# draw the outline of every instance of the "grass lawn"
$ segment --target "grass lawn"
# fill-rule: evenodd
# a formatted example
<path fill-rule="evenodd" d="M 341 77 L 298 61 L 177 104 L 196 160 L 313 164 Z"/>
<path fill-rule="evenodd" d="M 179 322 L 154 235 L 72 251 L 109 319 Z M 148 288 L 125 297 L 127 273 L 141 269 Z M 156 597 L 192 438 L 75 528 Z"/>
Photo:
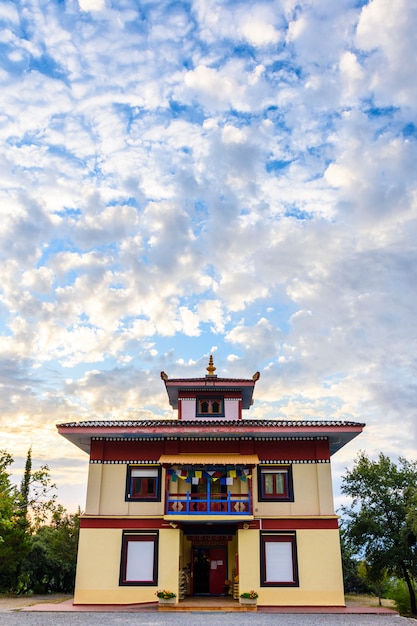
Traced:
<path fill-rule="evenodd" d="M 345 597 L 346 604 L 353 606 L 369 606 L 373 607 L 375 606 L 379 606 L 379 599 L 375 596 L 363 594 L 347 594 Z M 394 600 L 388 599 L 381 599 L 381 605 L 386 608 L 395 609 L 395 605 Z"/>

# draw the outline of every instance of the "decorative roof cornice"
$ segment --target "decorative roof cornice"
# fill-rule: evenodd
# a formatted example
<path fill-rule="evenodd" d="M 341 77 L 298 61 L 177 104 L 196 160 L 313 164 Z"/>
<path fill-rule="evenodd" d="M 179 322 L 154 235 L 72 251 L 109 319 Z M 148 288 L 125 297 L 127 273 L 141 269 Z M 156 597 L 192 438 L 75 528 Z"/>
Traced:
<path fill-rule="evenodd" d="M 274 420 L 256 419 L 231 420 L 210 418 L 211 419 L 201 418 L 193 420 L 163 419 L 143 420 L 92 420 L 77 422 L 71 422 L 58 424 L 56 428 L 112 428 L 116 427 L 129 428 L 154 428 L 163 430 L 167 428 L 178 429 L 183 429 L 189 427 L 196 427 L 209 426 L 245 429 L 253 427 L 269 428 L 273 427 L 278 429 L 291 428 L 303 429 L 305 427 L 318 427 L 322 428 L 343 427 L 365 427 L 364 423 L 340 420 L 284 420 L 278 419 Z"/>
<path fill-rule="evenodd" d="M 95 420 L 57 424 L 58 433 L 89 454 L 92 439 L 103 438 L 108 440 L 141 441 L 150 445 L 152 441 L 167 441 L 177 439 L 206 441 L 220 439 L 234 440 L 273 441 L 310 438 L 317 439 L 328 438 L 331 456 L 363 431 L 364 424 L 339 420 L 334 421 L 316 420 L 283 420 L 245 419 L 235 420 L 198 418 L 194 420 L 161 419 L 145 420 Z"/>

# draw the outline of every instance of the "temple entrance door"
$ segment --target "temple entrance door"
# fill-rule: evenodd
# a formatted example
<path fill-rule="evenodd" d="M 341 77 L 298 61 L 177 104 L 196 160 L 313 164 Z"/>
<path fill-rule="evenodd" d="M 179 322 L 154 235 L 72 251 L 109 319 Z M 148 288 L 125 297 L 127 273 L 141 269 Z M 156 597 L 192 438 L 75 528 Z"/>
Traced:
<path fill-rule="evenodd" d="M 226 547 L 215 547 L 215 548 L 195 546 L 193 549 L 193 595 L 220 595 L 224 593 L 224 584 L 227 577 L 227 551 Z"/>
<path fill-rule="evenodd" d="M 226 548 L 220 547 L 218 548 L 210 548 L 210 594 L 215 595 L 224 594 L 225 586 L 225 581 L 227 577 L 227 572 L 226 561 L 227 553 Z"/>

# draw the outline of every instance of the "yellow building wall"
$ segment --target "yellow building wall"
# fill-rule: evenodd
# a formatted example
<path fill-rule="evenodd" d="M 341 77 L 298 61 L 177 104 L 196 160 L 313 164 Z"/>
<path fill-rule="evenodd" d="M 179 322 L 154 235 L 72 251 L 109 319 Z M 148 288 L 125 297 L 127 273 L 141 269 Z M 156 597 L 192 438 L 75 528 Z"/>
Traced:
<path fill-rule="evenodd" d="M 259 605 L 316 605 L 343 606 L 344 602 L 339 536 L 338 530 L 300 530 L 296 532 L 300 586 L 295 588 L 286 587 L 260 588 L 260 546 L 259 531 L 241 529 L 228 545 L 228 576 L 231 580 L 238 553 L 240 584 L 240 592 L 256 589 L 259 594 Z M 122 529 L 99 529 L 85 528 L 80 530 L 80 537 L 74 603 L 79 604 L 122 604 L 156 602 L 155 592 L 157 588 L 171 589 L 178 595 L 178 570 L 191 562 L 191 542 L 186 540 L 180 529 L 159 530 L 158 586 L 119 586 L 119 578 L 122 538 Z M 330 463 L 316 464 L 293 464 L 294 502 L 287 503 L 257 502 L 257 490 L 256 471 L 253 475 L 252 486 L 255 518 L 266 518 L 324 516 L 334 516 L 334 510 Z M 164 502 L 124 502 L 127 464 L 97 464 L 89 464 L 86 515 L 149 517 L 163 516 Z M 190 487 L 180 480 L 170 485 L 172 493 L 176 489 L 183 493 Z M 165 469 L 162 473 L 162 497 L 165 483 Z M 246 491 L 247 485 L 238 481 L 242 491 Z M 236 484 L 232 489 L 236 492 Z"/>
<path fill-rule="evenodd" d="M 191 569 L 191 562 L 192 556 L 191 552 L 192 546 L 192 542 L 186 539 L 186 537 L 182 532 L 181 543 L 181 568 L 188 567 Z"/>
<path fill-rule="evenodd" d="M 164 488 L 161 489 L 162 502 L 133 502 L 125 501 L 125 496 L 127 464 L 89 464 L 89 471 L 87 491 L 86 508 L 85 513 L 88 515 L 99 515 L 134 516 L 153 517 L 162 516 L 164 512 Z M 162 485 L 165 485 L 165 469 L 162 472 Z"/>
<path fill-rule="evenodd" d="M 334 501 L 331 468 L 331 464 L 327 463 L 325 464 L 316 464 L 317 478 L 319 489 L 319 507 L 320 515 L 334 515 Z"/>
<path fill-rule="evenodd" d="M 179 569 L 181 564 L 180 555 L 182 530 L 169 528 L 171 529 L 159 531 L 159 559 L 158 582 L 158 589 L 167 589 L 172 591 L 176 594 L 178 602 L 179 586 Z"/>
<path fill-rule="evenodd" d="M 101 483 L 102 477 L 102 472 L 103 464 L 89 464 L 87 487 L 86 504 L 85 513 L 91 515 L 98 515 L 100 510 Z"/>
<path fill-rule="evenodd" d="M 239 593 L 248 592 L 255 589 L 260 594 L 260 578 L 259 559 L 260 555 L 259 536 L 259 531 L 253 530 L 237 530 L 237 537 L 238 562 L 239 572 Z"/>
<path fill-rule="evenodd" d="M 178 598 L 180 543 L 180 533 L 179 529 L 159 530 L 158 560 L 158 582 L 156 586 L 119 586 L 119 580 L 122 544 L 122 529 L 81 529 L 80 534 L 74 600 L 74 604 L 127 604 L 157 602 L 155 593 L 157 589 L 168 589 L 174 591 Z"/>
<path fill-rule="evenodd" d="M 260 587 L 260 531 L 249 530 L 238 530 L 239 565 L 239 593 L 255 590 L 259 593 L 258 605 L 271 606 L 344 606 L 344 594 L 339 535 L 338 530 L 300 530 L 296 532 L 299 579 L 299 587 Z"/>
<path fill-rule="evenodd" d="M 331 475 L 331 468 L 329 463 L 318 464 L 313 463 L 309 464 L 292 464 L 294 498 L 294 502 L 262 502 L 258 500 L 257 482 L 255 476 L 253 480 L 254 512 L 256 517 L 281 517 L 304 516 L 334 515 L 334 508 Z"/>
<path fill-rule="evenodd" d="M 227 577 L 233 584 L 233 577 L 236 573 L 236 569 L 238 550 L 237 536 L 234 536 L 232 540 L 228 542 L 228 572 Z"/>

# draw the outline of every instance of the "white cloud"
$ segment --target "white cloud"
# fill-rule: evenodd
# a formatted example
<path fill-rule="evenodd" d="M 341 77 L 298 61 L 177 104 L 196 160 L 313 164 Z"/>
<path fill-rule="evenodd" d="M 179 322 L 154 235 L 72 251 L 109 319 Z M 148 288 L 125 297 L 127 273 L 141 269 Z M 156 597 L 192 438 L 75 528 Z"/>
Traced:
<path fill-rule="evenodd" d="M 350 0 L 297 3 L 194 1 L 191 8 L 166 2 L 129 3 L 80 0 L 79 6 L 32 1 L 30 16 L 20 5 L 2 2 L 4 61 L 1 73 L 0 112 L 0 250 L 0 348 L 4 444 L 24 458 L 30 439 L 45 457 L 57 448 L 69 462 L 80 457 L 55 435 L 55 421 L 133 415 L 171 415 L 158 372 L 171 370 L 170 375 L 204 375 L 208 355 L 215 347 L 217 372 L 239 377 L 261 369 L 251 414 L 259 416 L 349 418 L 370 423 L 362 445 L 374 453 L 383 448 L 393 455 L 400 447 L 415 456 L 415 282 L 417 223 L 415 88 L 412 60 L 416 52 L 416 11 L 409 3 L 374 0 L 359 8 Z M 400 418 L 408 437 L 394 426 Z"/>
<path fill-rule="evenodd" d="M 417 25 L 417 8 L 405 0 L 400 0 L 393 5 L 387 0 L 373 0 L 363 7 L 357 29 L 357 43 L 359 47 L 370 55 L 366 63 L 369 73 L 370 85 L 376 96 L 377 100 L 381 106 L 394 105 L 405 105 L 415 109 L 416 88 L 414 78 L 414 63 L 406 61 L 414 58 L 415 52 L 413 40 L 413 34 Z"/>
<path fill-rule="evenodd" d="M 80 7 L 81 11 L 100 11 L 104 9 L 106 5 L 105 4 L 105 0 L 78 0 Z"/>

